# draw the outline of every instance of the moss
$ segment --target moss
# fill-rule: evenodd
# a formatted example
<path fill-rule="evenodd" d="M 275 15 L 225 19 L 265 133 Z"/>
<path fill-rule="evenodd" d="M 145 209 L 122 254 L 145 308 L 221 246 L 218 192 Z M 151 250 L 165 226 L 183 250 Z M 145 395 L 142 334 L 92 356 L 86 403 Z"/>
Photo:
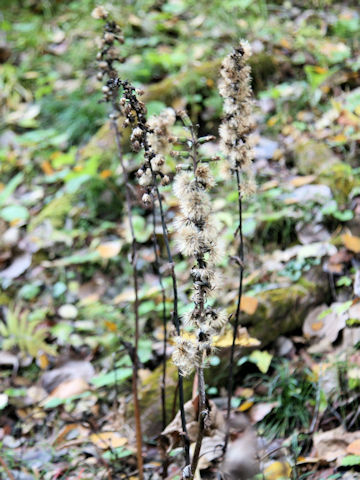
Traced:
<path fill-rule="evenodd" d="M 314 173 L 317 174 L 322 171 L 326 171 L 337 162 L 337 158 L 326 144 L 313 140 L 308 140 L 295 145 L 294 152 L 295 162 L 300 173 L 305 175 Z"/>
<path fill-rule="evenodd" d="M 353 188 L 360 185 L 360 180 L 353 175 L 353 171 L 351 166 L 345 163 L 338 162 L 325 171 L 323 171 L 319 177 L 319 181 L 329 186 L 336 200 L 341 204 L 346 204 L 348 200 L 350 192 L 354 189 Z"/>
<path fill-rule="evenodd" d="M 31 231 L 46 220 L 50 220 L 54 228 L 61 228 L 63 225 L 64 219 L 71 209 L 73 204 L 73 194 L 67 194 L 57 197 L 50 201 L 30 223 L 27 230 Z"/>
<path fill-rule="evenodd" d="M 308 312 L 313 306 L 318 304 L 323 298 L 325 294 L 325 290 L 315 283 L 303 279 L 302 281 L 297 284 L 262 292 L 257 295 L 259 303 L 256 312 L 252 315 L 245 315 L 242 319 L 242 324 L 247 326 L 251 335 L 260 340 L 263 346 L 273 341 L 279 336 L 300 328 Z"/>
<path fill-rule="evenodd" d="M 160 393 L 163 371 L 162 364 L 148 376 L 141 382 L 141 388 L 139 389 L 141 414 L 143 422 L 143 434 L 149 437 L 152 437 L 162 431 L 162 410 Z M 175 395 L 178 396 L 178 391 L 177 386 L 178 376 L 177 369 L 174 365 L 171 360 L 167 360 L 167 367 L 166 394 L 165 402 L 166 406 L 167 423 L 171 422 L 173 412 Z M 192 377 L 184 379 L 184 390 L 185 402 L 191 398 L 192 388 Z M 127 418 L 132 422 L 134 413 L 132 402 L 130 402 L 127 411 Z M 176 414 L 178 407 L 178 402 L 177 400 L 175 411 Z"/>

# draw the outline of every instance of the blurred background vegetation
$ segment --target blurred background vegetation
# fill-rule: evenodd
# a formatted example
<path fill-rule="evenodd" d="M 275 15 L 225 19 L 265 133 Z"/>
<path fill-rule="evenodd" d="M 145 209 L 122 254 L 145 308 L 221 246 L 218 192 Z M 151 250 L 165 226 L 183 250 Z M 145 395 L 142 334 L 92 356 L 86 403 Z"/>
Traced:
<path fill-rule="evenodd" d="M 165 106 L 187 109 L 193 121 L 199 124 L 201 133 L 216 133 L 221 117 L 222 105 L 216 86 L 220 61 L 242 37 L 253 45 L 252 69 L 255 97 L 257 194 L 246 203 L 244 221 L 247 255 L 246 296 L 256 298 L 255 312 L 245 308 L 244 321 L 253 335 L 276 356 L 273 343 L 280 334 L 300 333 L 306 314 L 318 305 L 338 300 L 347 312 L 353 299 L 360 246 L 342 235 L 359 236 L 360 196 L 359 164 L 360 114 L 360 14 L 357 1 L 309 0 L 305 1 L 197 0 L 124 1 L 103 3 L 123 30 L 126 40 L 121 52 L 125 60 L 119 67 L 120 76 L 145 87 L 149 115 L 159 113 Z M 10 429 L 19 422 L 18 405 L 32 406 L 27 389 L 47 372 L 71 359 L 95 361 L 89 379 L 95 391 L 89 398 L 103 413 L 118 394 L 129 392 L 130 359 L 119 343 L 119 335 L 128 340 L 132 338 L 131 271 L 127 258 L 130 238 L 123 212 L 124 189 L 112 138 L 107 123 L 107 107 L 102 103 L 95 59 L 102 24 L 90 17 L 96 1 L 18 1 L 2 0 L 0 16 L 0 301 L 0 383 L 4 386 L 0 405 Z M 157 392 L 156 368 L 161 356 L 161 297 L 154 268 L 148 212 L 138 203 L 135 214 L 135 229 L 141 248 L 139 266 L 142 276 L 140 357 L 150 390 Z M 236 253 L 232 243 L 236 214 L 235 207 L 236 191 L 220 166 L 216 166 L 216 210 L 228 253 Z M 284 393 L 301 388 L 316 404 L 317 381 L 302 373 L 286 386 L 288 366 L 276 364 L 260 368 L 271 386 L 266 401 L 274 401 L 278 379 Z M 301 401 L 287 409 L 277 408 L 265 429 L 284 437 L 297 425 L 289 421 L 303 405 Z M 236 267 L 223 260 L 225 294 L 221 301 L 230 313 L 234 311 L 236 296 Z M 224 358 L 220 353 L 212 362 L 224 365 L 209 381 L 209 395 L 218 396 L 226 378 Z M 180 283 L 181 312 L 187 308 L 187 263 L 178 257 L 177 270 Z M 80 417 L 87 408 L 81 403 L 86 390 L 59 401 Z M 240 363 L 238 374 L 253 373 L 259 363 L 249 355 Z M 174 216 L 175 205 L 169 188 L 164 190 L 169 200 L 168 221 Z M 126 157 L 134 170 L 141 159 L 128 151 Z M 300 415 L 309 424 L 311 415 L 306 411 Z M 330 262 L 333 254 L 341 252 L 343 256 Z M 172 308 L 169 288 L 168 310 Z M 333 404 L 329 398 L 323 408 Z"/>

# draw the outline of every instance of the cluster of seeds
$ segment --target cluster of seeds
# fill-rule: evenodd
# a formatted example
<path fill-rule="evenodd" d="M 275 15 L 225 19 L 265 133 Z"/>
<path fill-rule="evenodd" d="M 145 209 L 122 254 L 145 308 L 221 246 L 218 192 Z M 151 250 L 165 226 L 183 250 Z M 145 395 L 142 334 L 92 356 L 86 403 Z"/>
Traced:
<path fill-rule="evenodd" d="M 193 309 L 183 317 L 183 325 L 194 330 L 197 337 L 193 340 L 184 335 L 176 336 L 176 349 L 173 355 L 173 361 L 186 376 L 196 367 L 204 366 L 204 362 L 212 350 L 212 337 L 219 334 L 228 321 L 226 313 L 215 309 L 207 305 L 207 299 L 217 287 L 218 281 L 215 266 L 220 258 L 220 251 L 217 239 L 219 234 L 213 215 L 210 197 L 208 192 L 215 184 L 214 178 L 207 163 L 203 163 L 198 149 L 203 140 L 195 137 L 195 127 L 191 126 L 192 138 L 187 140 L 189 164 L 182 166 L 174 181 L 174 192 L 179 202 L 180 213 L 175 223 L 175 227 L 178 246 L 182 254 L 194 257 L 196 263 L 191 270 L 191 276 L 193 284 L 192 300 L 194 304 Z"/>
<path fill-rule="evenodd" d="M 253 148 L 250 135 L 255 128 L 255 124 L 251 118 L 252 104 L 251 96 L 252 92 L 251 86 L 250 67 L 247 62 L 251 54 L 251 48 L 247 41 L 241 41 L 239 47 L 226 57 L 223 62 L 221 68 L 221 79 L 219 83 L 219 90 L 220 94 L 224 99 L 224 117 L 219 130 L 221 142 L 220 143 L 221 148 L 229 160 L 231 168 L 238 170 L 242 178 L 241 184 L 243 193 L 252 193 L 255 185 L 253 171 L 252 172 Z"/>

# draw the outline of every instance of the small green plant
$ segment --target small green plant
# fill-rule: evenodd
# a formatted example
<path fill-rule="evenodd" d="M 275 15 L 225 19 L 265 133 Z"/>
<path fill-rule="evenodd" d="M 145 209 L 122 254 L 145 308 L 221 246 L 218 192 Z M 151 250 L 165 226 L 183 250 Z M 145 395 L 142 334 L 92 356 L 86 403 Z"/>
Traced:
<path fill-rule="evenodd" d="M 57 353 L 53 347 L 46 343 L 47 329 L 44 327 L 39 327 L 43 320 L 43 319 L 30 314 L 27 310 L 21 312 L 21 307 L 17 306 L 13 309 L 8 309 L 6 317 L 6 323 L 0 322 L 0 335 L 2 338 L 2 349 L 6 350 L 10 350 L 13 348 L 18 348 L 22 354 L 36 357 L 41 352 L 47 353 L 54 356 Z"/>
<path fill-rule="evenodd" d="M 268 389 L 268 397 L 266 400 L 270 402 L 276 402 L 276 405 L 268 415 L 266 415 L 260 425 L 260 429 L 267 436 L 274 438 L 286 437 L 296 429 L 308 429 L 311 417 L 311 410 L 307 407 L 315 401 L 316 389 L 314 384 L 308 379 L 306 371 L 297 371 L 291 372 L 289 368 L 288 362 L 282 362 L 276 368 L 276 372 L 274 377 L 262 376 Z"/>

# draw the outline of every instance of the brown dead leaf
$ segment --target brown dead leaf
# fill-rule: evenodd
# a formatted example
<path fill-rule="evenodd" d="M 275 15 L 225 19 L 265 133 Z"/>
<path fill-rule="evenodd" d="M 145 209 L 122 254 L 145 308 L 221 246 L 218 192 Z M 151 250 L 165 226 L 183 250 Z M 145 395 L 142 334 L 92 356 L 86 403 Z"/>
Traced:
<path fill-rule="evenodd" d="M 87 439 L 88 437 L 89 430 L 80 424 L 76 423 L 72 423 L 64 426 L 60 431 L 55 440 L 53 444 L 54 446 L 58 446 L 68 440 L 67 436 L 68 436 L 71 431 L 71 440 L 79 440 L 80 438 L 83 440 Z"/>
<path fill-rule="evenodd" d="M 360 439 L 357 439 L 349 444 L 346 449 L 347 453 L 356 455 L 360 455 Z"/>
<path fill-rule="evenodd" d="M 342 426 L 338 427 L 338 428 L 322 432 L 315 433 L 313 437 L 314 451 L 314 455 L 328 462 L 336 461 L 339 466 L 342 459 L 348 452 L 347 450 L 348 446 L 356 441 L 360 441 L 360 431 L 352 432 L 346 432 Z"/>
<path fill-rule="evenodd" d="M 180 412 L 178 412 L 172 422 L 164 429 L 159 438 L 159 444 L 162 449 L 166 451 L 170 451 L 182 443 L 182 428 Z M 207 436 L 223 435 L 225 431 L 225 421 L 222 413 L 217 408 L 215 404 L 209 399 L 209 415 L 207 420 L 204 435 Z M 190 400 L 184 404 L 187 431 L 190 442 L 195 442 L 198 434 L 198 413 L 197 402 Z"/>
<path fill-rule="evenodd" d="M 93 444 L 102 449 L 113 449 L 124 446 L 128 442 L 127 438 L 121 436 L 116 432 L 104 432 L 98 433 L 91 434 L 89 438 Z"/>
<path fill-rule="evenodd" d="M 242 296 L 240 306 L 241 310 L 250 315 L 254 314 L 258 306 L 258 300 L 254 297 L 246 296 Z"/>
<path fill-rule="evenodd" d="M 311 347 L 311 353 L 318 353 L 327 351 L 331 344 L 337 339 L 339 332 L 345 328 L 348 316 L 348 312 L 337 311 L 337 308 L 342 306 L 342 303 L 335 302 L 329 307 L 326 305 L 319 306 L 310 311 L 305 320 L 303 326 L 303 332 L 305 337 L 310 339 L 315 338 L 322 341 L 318 342 Z"/>
<path fill-rule="evenodd" d="M 350 234 L 345 234 L 341 236 L 341 238 L 343 243 L 346 247 L 347 249 L 356 253 L 360 253 L 360 237 L 354 236 Z"/>
<path fill-rule="evenodd" d="M 262 420 L 266 415 L 272 411 L 274 407 L 278 405 L 278 403 L 276 402 L 259 402 L 252 407 L 249 413 L 250 419 L 252 423 L 256 423 Z"/>
<path fill-rule="evenodd" d="M 89 390 L 90 388 L 89 384 L 82 378 L 73 378 L 73 379 L 60 383 L 50 394 L 45 400 L 47 403 L 51 399 L 66 399 L 71 397 L 75 395 L 78 395 L 85 392 Z"/>

